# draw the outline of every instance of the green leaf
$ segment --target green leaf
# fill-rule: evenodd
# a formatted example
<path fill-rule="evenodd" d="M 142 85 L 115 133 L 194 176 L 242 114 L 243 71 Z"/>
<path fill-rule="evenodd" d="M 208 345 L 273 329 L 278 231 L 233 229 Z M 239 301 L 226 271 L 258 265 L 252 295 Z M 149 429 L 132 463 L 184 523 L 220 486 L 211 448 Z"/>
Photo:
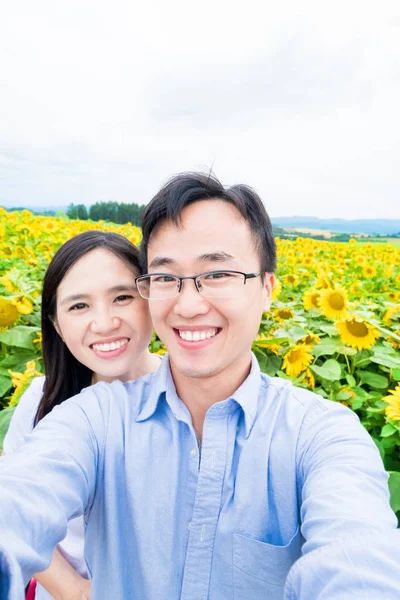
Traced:
<path fill-rule="evenodd" d="M 255 354 L 259 363 L 260 369 L 262 372 L 272 377 L 276 376 L 276 375 L 280 368 L 283 362 L 281 357 L 268 355 L 256 350 Z"/>
<path fill-rule="evenodd" d="M 0 412 L 0 452 L 2 451 L 3 447 L 3 441 L 8 429 L 11 418 L 15 409 L 15 407 L 8 407 Z"/>
<path fill-rule="evenodd" d="M 345 401 L 350 399 L 352 396 L 352 394 L 350 392 L 346 391 L 341 391 L 336 394 L 336 400 L 342 401 L 343 400 Z"/>
<path fill-rule="evenodd" d="M 363 406 L 363 400 L 358 398 L 357 398 L 352 401 L 351 406 L 352 410 L 357 410 Z"/>
<path fill-rule="evenodd" d="M 319 376 L 330 381 L 336 381 L 340 379 L 341 373 L 341 369 L 340 365 L 336 360 L 332 359 L 328 359 L 322 366 L 312 365 L 314 366 L 309 367 Z"/>
<path fill-rule="evenodd" d="M 14 349 L 2 360 L 0 362 L 0 368 L 8 370 L 9 369 L 13 371 L 20 372 L 24 372 L 26 367 L 26 363 L 31 360 L 37 361 L 38 359 L 33 350 L 21 349 Z"/>
<path fill-rule="evenodd" d="M 385 456 L 385 449 L 380 440 L 375 438 L 371 436 L 378 449 L 382 460 L 384 460 Z"/>
<path fill-rule="evenodd" d="M 398 430 L 392 425 L 393 424 L 387 423 L 388 424 L 384 425 L 381 431 L 381 437 L 388 437 L 390 436 Z"/>
<path fill-rule="evenodd" d="M 389 473 L 389 481 L 388 481 L 390 493 L 390 502 L 392 510 L 396 512 L 400 510 L 400 473 L 393 471 Z"/>
<path fill-rule="evenodd" d="M 8 346 L 23 348 L 28 349 L 33 349 L 33 340 L 36 336 L 38 331 L 40 331 L 39 328 L 20 325 L 6 330 L 0 333 L 0 342 L 2 342 Z"/>
<path fill-rule="evenodd" d="M 395 381 L 400 381 L 400 368 L 395 368 L 393 371 L 393 375 L 392 373 L 393 379 Z"/>
<path fill-rule="evenodd" d="M 12 384 L 10 376 L 6 376 L 1 374 L 0 377 L 0 398 L 1 398 L 9 391 L 12 386 Z"/>
<path fill-rule="evenodd" d="M 365 370 L 358 370 L 357 373 L 360 378 L 362 384 L 366 384 L 374 388 L 379 389 L 385 389 L 389 386 L 389 381 L 386 376 L 381 375 Z"/>
<path fill-rule="evenodd" d="M 377 364 L 385 366 L 389 368 L 400 368 L 400 358 L 397 358 L 393 356 L 380 354 L 373 354 L 370 359 L 373 362 Z"/>
<path fill-rule="evenodd" d="M 351 375 L 350 374 L 346 374 L 345 378 L 350 387 L 354 387 L 356 386 L 356 382 L 355 378 Z"/>
<path fill-rule="evenodd" d="M 338 330 L 335 326 L 329 325 L 322 325 L 318 328 L 325 333 L 326 333 L 331 336 L 337 336 L 338 334 Z"/>
<path fill-rule="evenodd" d="M 312 354 L 316 357 L 327 355 L 331 355 L 337 352 L 337 348 L 339 344 L 337 340 L 331 339 L 325 339 L 319 344 L 315 344 L 312 350 Z"/>

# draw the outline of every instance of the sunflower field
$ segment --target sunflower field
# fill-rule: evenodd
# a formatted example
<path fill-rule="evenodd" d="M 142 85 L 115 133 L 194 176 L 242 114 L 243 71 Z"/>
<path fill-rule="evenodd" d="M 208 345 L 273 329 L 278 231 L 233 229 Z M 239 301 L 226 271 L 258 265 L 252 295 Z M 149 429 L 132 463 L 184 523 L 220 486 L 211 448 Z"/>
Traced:
<path fill-rule="evenodd" d="M 312 390 L 326 398 L 344 404 L 356 413 L 376 444 L 389 474 L 392 507 L 400 516 L 400 249 L 388 243 L 362 243 L 354 239 L 344 243 L 299 238 L 295 240 L 277 240 L 279 261 L 271 311 L 264 315 L 253 349 L 263 371 L 270 375 L 290 379 L 297 385 Z M 122 234 L 136 244 L 140 243 L 141 231 L 135 226 L 37 216 L 25 210 L 9 213 L 0 207 L 0 447 L 14 409 L 32 378 L 42 373 L 40 319 L 41 283 L 46 267 L 57 249 L 68 239 L 88 229 L 110 230 Z M 162 354 L 166 351 L 156 337 L 151 343 L 151 350 Z"/>

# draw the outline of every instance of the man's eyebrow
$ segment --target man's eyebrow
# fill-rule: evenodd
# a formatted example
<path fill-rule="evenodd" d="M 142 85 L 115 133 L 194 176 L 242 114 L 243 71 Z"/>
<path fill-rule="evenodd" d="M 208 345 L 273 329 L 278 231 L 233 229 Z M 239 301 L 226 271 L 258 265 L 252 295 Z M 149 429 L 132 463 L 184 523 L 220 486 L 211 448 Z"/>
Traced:
<path fill-rule="evenodd" d="M 107 290 L 108 293 L 127 292 L 128 291 L 132 292 L 136 292 L 137 288 L 135 284 L 124 284 L 120 285 L 114 286 Z M 85 300 L 87 300 L 91 297 L 90 294 L 74 294 L 64 298 L 60 303 L 60 306 L 74 302 Z"/>
<path fill-rule="evenodd" d="M 217 252 L 205 253 L 197 257 L 197 260 L 203 262 L 221 262 L 228 261 L 233 259 L 235 257 L 223 251 L 215 251 Z M 177 265 L 177 261 L 169 257 L 158 256 L 153 259 L 149 265 L 149 268 L 153 268 L 173 265 Z"/>
<path fill-rule="evenodd" d="M 219 262 L 228 261 L 234 259 L 235 257 L 223 251 L 219 251 L 217 252 L 207 253 L 203 254 L 198 257 L 199 260 L 205 262 Z"/>
<path fill-rule="evenodd" d="M 153 259 L 149 265 L 149 268 L 159 267 L 167 265 L 176 264 L 176 260 L 175 262 L 172 258 L 159 256 Z"/>

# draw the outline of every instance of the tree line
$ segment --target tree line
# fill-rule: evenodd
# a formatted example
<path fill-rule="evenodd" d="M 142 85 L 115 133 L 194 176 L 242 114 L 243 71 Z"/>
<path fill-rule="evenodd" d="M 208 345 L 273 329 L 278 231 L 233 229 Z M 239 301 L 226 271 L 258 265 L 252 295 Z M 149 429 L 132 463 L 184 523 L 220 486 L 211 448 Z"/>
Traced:
<path fill-rule="evenodd" d="M 129 222 L 134 225 L 140 226 L 140 218 L 145 205 L 139 205 L 135 203 L 120 203 L 111 201 L 99 202 L 87 208 L 85 205 L 81 204 L 76 205 L 70 204 L 67 210 L 67 216 L 71 219 L 88 220 L 97 221 L 101 220 L 108 221 L 118 224 L 124 224 Z"/>

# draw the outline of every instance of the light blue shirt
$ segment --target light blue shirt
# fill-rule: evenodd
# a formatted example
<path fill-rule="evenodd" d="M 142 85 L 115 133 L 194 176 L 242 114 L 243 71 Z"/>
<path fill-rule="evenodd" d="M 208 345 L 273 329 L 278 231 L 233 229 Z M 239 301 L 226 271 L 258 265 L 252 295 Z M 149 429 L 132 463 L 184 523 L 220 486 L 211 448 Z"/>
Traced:
<path fill-rule="evenodd" d="M 53 548 L 65 536 L 68 519 L 84 513 L 86 526 L 85 559 L 93 580 L 92 597 L 98 600 L 274 600 L 285 598 L 292 600 L 374 598 L 393 600 L 400 597 L 400 546 L 396 519 L 389 505 L 387 478 L 377 449 L 351 410 L 281 380 L 261 374 L 254 356 L 250 375 L 232 397 L 209 408 L 204 423 L 201 454 L 188 410 L 178 397 L 166 357 L 157 373 L 131 383 L 96 384 L 54 410 L 39 425 L 21 450 L 0 460 L 0 534 L 21 566 L 25 580 L 48 566 Z"/>

